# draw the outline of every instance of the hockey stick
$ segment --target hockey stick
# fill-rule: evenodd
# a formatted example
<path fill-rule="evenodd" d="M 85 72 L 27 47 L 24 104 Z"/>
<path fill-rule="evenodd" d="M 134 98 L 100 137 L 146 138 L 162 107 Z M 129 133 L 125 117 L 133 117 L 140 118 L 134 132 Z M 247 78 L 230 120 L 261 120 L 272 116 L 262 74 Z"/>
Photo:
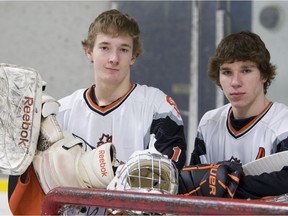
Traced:
<path fill-rule="evenodd" d="M 243 170 L 246 175 L 259 175 L 265 172 L 268 173 L 275 171 L 280 171 L 284 166 L 288 165 L 288 151 L 284 151 L 282 152 L 276 153 L 262 158 L 248 163 L 244 165 L 243 166 Z"/>

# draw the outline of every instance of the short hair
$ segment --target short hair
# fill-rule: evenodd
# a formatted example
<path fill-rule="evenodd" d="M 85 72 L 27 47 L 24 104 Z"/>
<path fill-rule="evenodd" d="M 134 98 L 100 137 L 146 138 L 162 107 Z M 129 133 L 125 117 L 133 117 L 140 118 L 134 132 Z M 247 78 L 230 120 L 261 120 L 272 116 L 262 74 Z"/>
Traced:
<path fill-rule="evenodd" d="M 140 30 L 138 24 L 135 19 L 128 15 L 122 13 L 116 9 L 112 9 L 102 13 L 91 23 L 88 31 L 88 35 L 87 39 L 83 40 L 82 45 L 85 51 L 89 50 L 91 51 L 93 50 L 96 38 L 98 33 L 108 34 L 113 36 L 124 35 L 128 35 L 132 37 L 133 43 L 133 55 L 137 58 L 143 51 L 143 47 L 140 38 Z"/>
<path fill-rule="evenodd" d="M 219 74 L 220 66 L 224 63 L 232 63 L 236 61 L 251 61 L 256 63 L 257 67 L 260 71 L 262 78 L 267 79 L 267 80 L 264 84 L 264 93 L 266 94 L 269 86 L 276 75 L 276 66 L 270 63 L 270 54 L 264 43 L 258 35 L 249 31 L 242 31 L 240 32 L 231 34 L 223 38 L 219 44 L 214 55 L 210 59 L 208 65 L 208 75 L 217 85 L 221 87 L 219 78 Z"/>

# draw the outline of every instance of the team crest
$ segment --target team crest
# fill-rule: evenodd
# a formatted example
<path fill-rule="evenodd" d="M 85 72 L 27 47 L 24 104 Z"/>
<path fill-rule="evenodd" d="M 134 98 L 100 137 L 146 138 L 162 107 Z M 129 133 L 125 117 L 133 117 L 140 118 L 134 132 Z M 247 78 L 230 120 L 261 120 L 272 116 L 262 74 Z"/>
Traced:
<path fill-rule="evenodd" d="M 106 134 L 103 133 L 101 138 L 99 138 L 99 141 L 98 141 L 96 146 L 98 147 L 106 143 L 112 143 L 112 135 Z"/>

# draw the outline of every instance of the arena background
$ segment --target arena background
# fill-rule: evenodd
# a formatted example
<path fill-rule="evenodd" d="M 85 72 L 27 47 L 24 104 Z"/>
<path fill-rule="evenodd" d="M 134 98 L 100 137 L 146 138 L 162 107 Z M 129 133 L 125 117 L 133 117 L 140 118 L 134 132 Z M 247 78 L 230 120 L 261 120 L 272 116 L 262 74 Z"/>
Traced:
<path fill-rule="evenodd" d="M 288 104 L 288 98 L 285 93 L 288 92 L 286 64 L 286 52 L 288 45 L 286 37 L 288 32 L 286 22 L 288 11 L 288 2 L 282 1 L 122 1 L 0 1 L 0 26 L 1 30 L 0 45 L 0 62 L 36 68 L 47 83 L 47 92 L 58 99 L 71 93 L 78 88 L 88 88 L 93 82 L 93 72 L 81 46 L 81 40 L 85 38 L 90 24 L 99 13 L 110 8 L 116 8 L 131 15 L 136 18 L 140 25 L 145 52 L 132 68 L 132 79 L 136 82 L 157 87 L 173 97 L 182 113 L 186 129 L 186 134 L 190 153 L 193 149 L 193 141 L 197 125 L 202 115 L 208 110 L 220 106 L 226 102 L 221 92 L 207 77 L 207 62 L 219 41 L 224 35 L 242 30 L 252 30 L 260 35 L 270 51 L 272 58 L 272 62 L 276 64 L 278 74 L 268 91 L 269 100 L 282 102 Z M 7 176 L 0 174 L 0 215 L 7 215 L 11 214 L 8 208 L 7 199 Z"/>

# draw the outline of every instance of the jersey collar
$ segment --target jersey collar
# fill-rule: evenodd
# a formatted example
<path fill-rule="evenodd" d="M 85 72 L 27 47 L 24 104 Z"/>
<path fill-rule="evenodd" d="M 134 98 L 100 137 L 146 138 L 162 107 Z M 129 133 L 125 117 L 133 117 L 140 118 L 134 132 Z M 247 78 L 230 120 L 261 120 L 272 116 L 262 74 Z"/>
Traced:
<path fill-rule="evenodd" d="M 227 128 L 229 132 L 234 138 L 238 138 L 249 132 L 265 115 L 269 110 L 273 104 L 273 102 L 269 102 L 269 103 L 264 109 L 261 113 L 256 116 L 243 127 L 239 130 L 236 130 L 233 126 L 231 122 L 231 116 L 233 115 L 232 111 L 232 107 L 231 106 L 228 112 L 227 120 L 226 122 Z"/>
<path fill-rule="evenodd" d="M 84 91 L 84 99 L 90 109 L 104 116 L 111 112 L 121 105 L 129 96 L 134 89 L 136 88 L 137 84 L 134 84 L 132 82 L 129 90 L 126 94 L 119 98 L 117 100 L 106 106 L 100 106 L 93 100 L 93 96 L 92 95 L 94 91 L 94 85 Z"/>

